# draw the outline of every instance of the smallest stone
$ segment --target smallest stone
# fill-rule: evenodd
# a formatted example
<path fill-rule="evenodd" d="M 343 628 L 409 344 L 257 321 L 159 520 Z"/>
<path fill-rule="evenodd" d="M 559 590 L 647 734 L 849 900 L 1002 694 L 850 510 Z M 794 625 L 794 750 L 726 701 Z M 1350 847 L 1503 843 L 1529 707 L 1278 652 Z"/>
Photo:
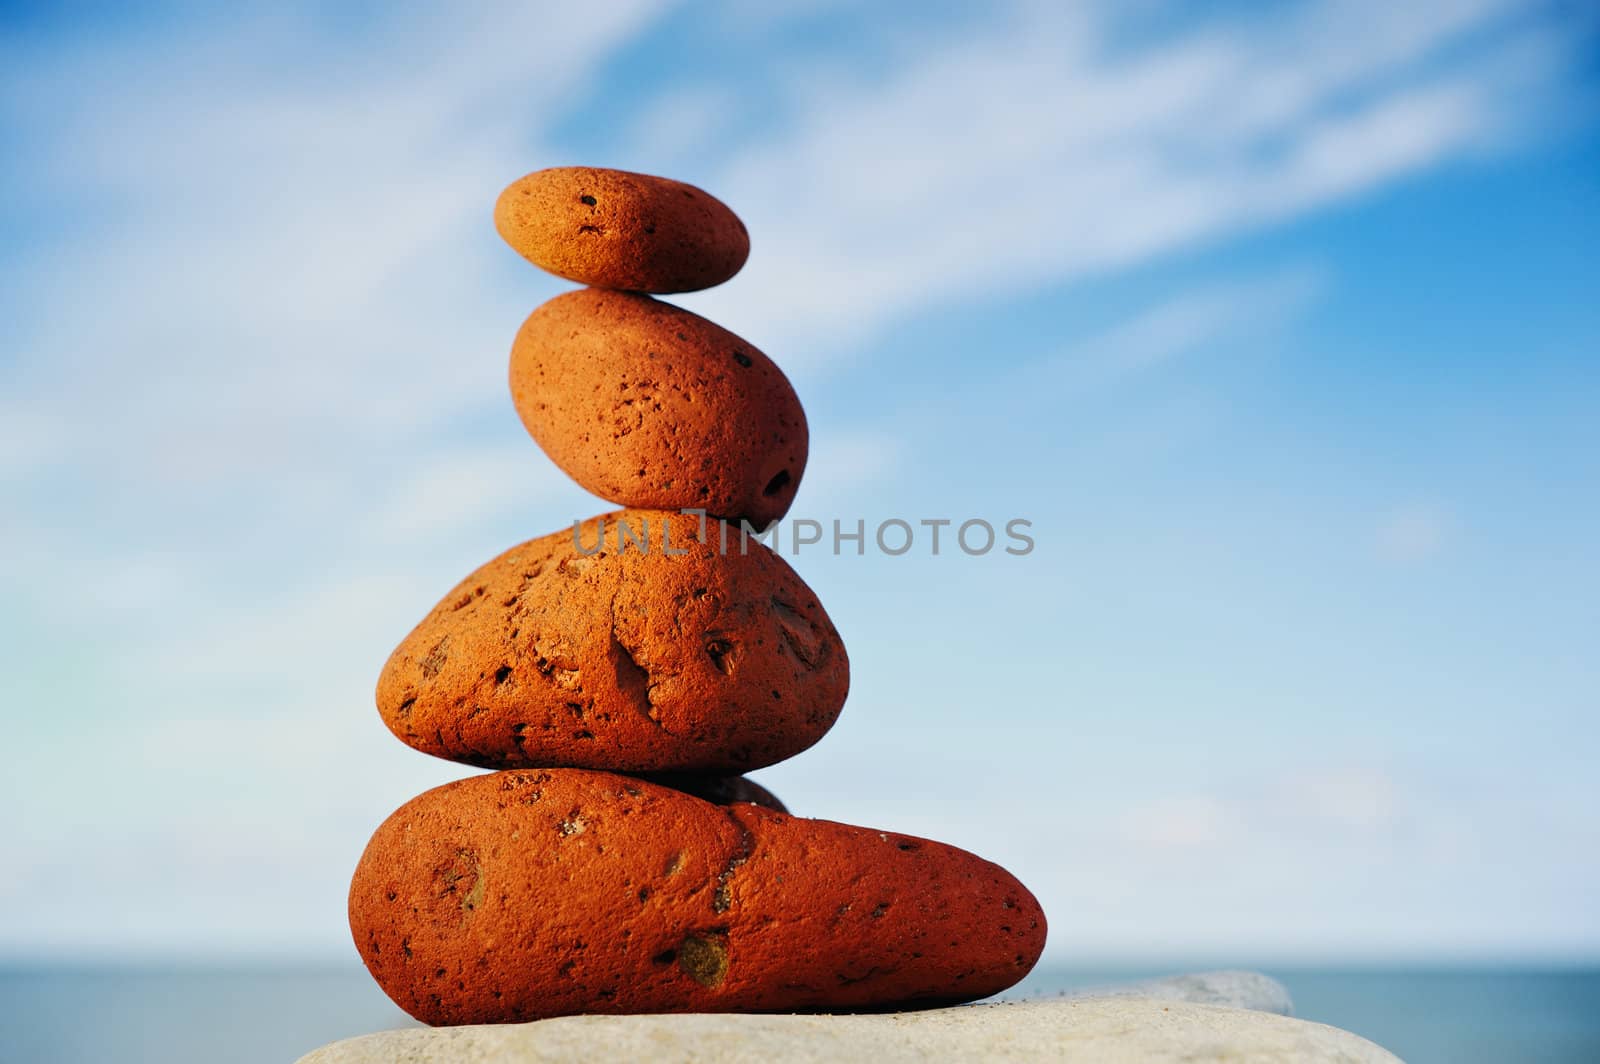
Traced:
<path fill-rule="evenodd" d="M 495 209 L 495 227 L 511 247 L 534 264 L 558 276 L 594 287 L 661 294 L 701 290 L 721 283 L 736 274 L 749 256 L 749 236 L 741 220 L 721 201 L 695 186 L 662 177 L 594 167 L 563 167 L 536 171 L 511 184 L 500 196 Z"/>

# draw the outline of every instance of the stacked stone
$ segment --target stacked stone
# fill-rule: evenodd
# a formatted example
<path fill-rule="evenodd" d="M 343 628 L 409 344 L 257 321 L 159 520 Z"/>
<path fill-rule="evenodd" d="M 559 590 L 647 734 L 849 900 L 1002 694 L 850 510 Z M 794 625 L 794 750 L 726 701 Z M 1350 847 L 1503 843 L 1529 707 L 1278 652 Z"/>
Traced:
<path fill-rule="evenodd" d="M 610 170 L 566 167 L 529 174 L 502 193 L 494 217 L 504 239 L 536 265 L 589 287 L 551 299 L 526 319 L 511 350 L 511 391 L 520 417 L 544 451 L 583 487 L 626 508 L 511 548 L 461 581 L 402 642 L 381 673 L 376 696 L 385 724 L 408 745 L 439 757 L 498 770 L 433 789 L 402 806 L 376 831 L 354 875 L 348 907 L 354 940 L 374 978 L 402 1008 L 429 1025 L 510 1022 L 577 1013 L 830 1010 L 960 1001 L 991 995 L 1019 980 L 1039 957 L 1046 922 L 1034 897 L 1006 871 L 963 850 L 923 839 L 788 815 L 774 797 L 739 774 L 784 760 L 814 744 L 835 722 L 848 692 L 848 661 L 837 631 L 811 590 L 779 556 L 749 535 L 785 514 L 801 481 L 809 443 L 804 413 L 784 373 L 754 346 L 705 319 L 651 297 L 721 284 L 741 268 L 750 248 L 744 225 L 722 202 L 683 182 Z"/>

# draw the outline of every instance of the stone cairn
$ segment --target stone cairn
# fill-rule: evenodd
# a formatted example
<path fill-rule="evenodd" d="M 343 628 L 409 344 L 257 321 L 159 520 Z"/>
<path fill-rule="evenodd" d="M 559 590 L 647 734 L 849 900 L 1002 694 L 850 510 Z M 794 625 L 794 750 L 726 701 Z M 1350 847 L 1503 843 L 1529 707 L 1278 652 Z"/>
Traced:
<path fill-rule="evenodd" d="M 384 666 L 376 696 L 384 722 L 403 742 L 432 755 L 494 770 L 430 790 L 400 807 L 375 832 L 353 876 L 348 910 L 354 941 L 374 979 L 409 1014 L 430 1025 L 513 1022 L 567 1014 L 875 1009 L 980 999 L 1016 983 L 1040 956 L 1046 921 L 1033 895 L 1006 871 L 965 851 L 925 839 L 789 815 L 770 793 L 740 776 L 811 747 L 834 724 L 848 692 L 848 657 L 831 620 L 798 574 L 752 535 L 787 512 L 807 463 L 806 417 L 785 374 L 754 345 L 702 318 L 651 296 L 716 286 L 740 270 L 750 249 L 744 224 L 721 202 L 687 183 L 621 171 L 576 167 L 538 171 L 512 184 L 497 201 L 495 225 L 514 249 L 541 268 L 588 287 L 552 298 L 526 318 L 511 349 L 510 386 L 517 411 L 534 439 L 582 487 L 626 508 L 515 546 L 466 577 L 409 634 Z"/>

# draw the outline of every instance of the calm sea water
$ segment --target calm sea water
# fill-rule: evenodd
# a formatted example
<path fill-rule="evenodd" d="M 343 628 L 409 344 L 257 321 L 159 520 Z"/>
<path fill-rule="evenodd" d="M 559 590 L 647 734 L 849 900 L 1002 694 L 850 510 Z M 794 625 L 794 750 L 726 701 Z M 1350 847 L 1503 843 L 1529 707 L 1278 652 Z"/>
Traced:
<path fill-rule="evenodd" d="M 409 1023 L 361 970 L 84 970 L 0 968 L 0 1060 L 10 1064 L 286 1064 L 326 1041 Z M 1412 1064 L 1597 1064 L 1600 1060 L 1600 971 L 1366 971 L 1267 969 L 1290 988 L 1299 1016 L 1344 1027 L 1381 1043 Z M 1071 989 L 1169 973 L 1155 970 L 1054 970 L 1037 971 L 1018 989 L 1023 996 L 1051 996 Z"/>

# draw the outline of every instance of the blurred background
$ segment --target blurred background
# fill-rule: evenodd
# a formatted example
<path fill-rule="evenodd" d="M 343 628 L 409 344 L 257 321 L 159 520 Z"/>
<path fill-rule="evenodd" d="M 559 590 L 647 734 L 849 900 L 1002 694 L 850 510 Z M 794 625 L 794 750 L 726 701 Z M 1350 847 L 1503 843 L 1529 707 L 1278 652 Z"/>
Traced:
<path fill-rule="evenodd" d="M 1353 1028 L 1411 1060 L 1600 1060 L 1600 297 L 1600 20 L 1593 5 L 1481 0 L 1383 2 L 691 5 L 632 1 L 587 5 L 0 5 L 0 704 L 1 708 L 0 1055 L 6 1060 L 288 1060 L 323 1041 L 405 1021 L 364 974 L 344 922 L 347 879 L 371 830 L 404 799 L 471 770 L 410 752 L 382 727 L 371 690 L 388 652 L 457 579 L 506 546 L 608 508 L 567 480 L 523 433 L 504 383 L 510 340 L 529 309 L 570 286 L 535 270 L 499 241 L 490 214 L 500 188 L 529 170 L 577 162 L 661 173 L 699 184 L 739 211 L 753 235 L 749 266 L 721 289 L 676 300 L 747 337 L 787 370 L 811 419 L 812 456 L 793 514 L 824 523 L 1026 518 L 1037 546 L 1027 557 L 782 548 L 836 621 L 852 656 L 852 693 L 838 726 L 811 752 L 757 775 L 798 813 L 937 837 L 1004 863 L 1036 892 L 1052 922 L 1046 959 L 1020 993 L 1201 966 L 1261 967 L 1287 982 L 1303 1015 Z"/>

